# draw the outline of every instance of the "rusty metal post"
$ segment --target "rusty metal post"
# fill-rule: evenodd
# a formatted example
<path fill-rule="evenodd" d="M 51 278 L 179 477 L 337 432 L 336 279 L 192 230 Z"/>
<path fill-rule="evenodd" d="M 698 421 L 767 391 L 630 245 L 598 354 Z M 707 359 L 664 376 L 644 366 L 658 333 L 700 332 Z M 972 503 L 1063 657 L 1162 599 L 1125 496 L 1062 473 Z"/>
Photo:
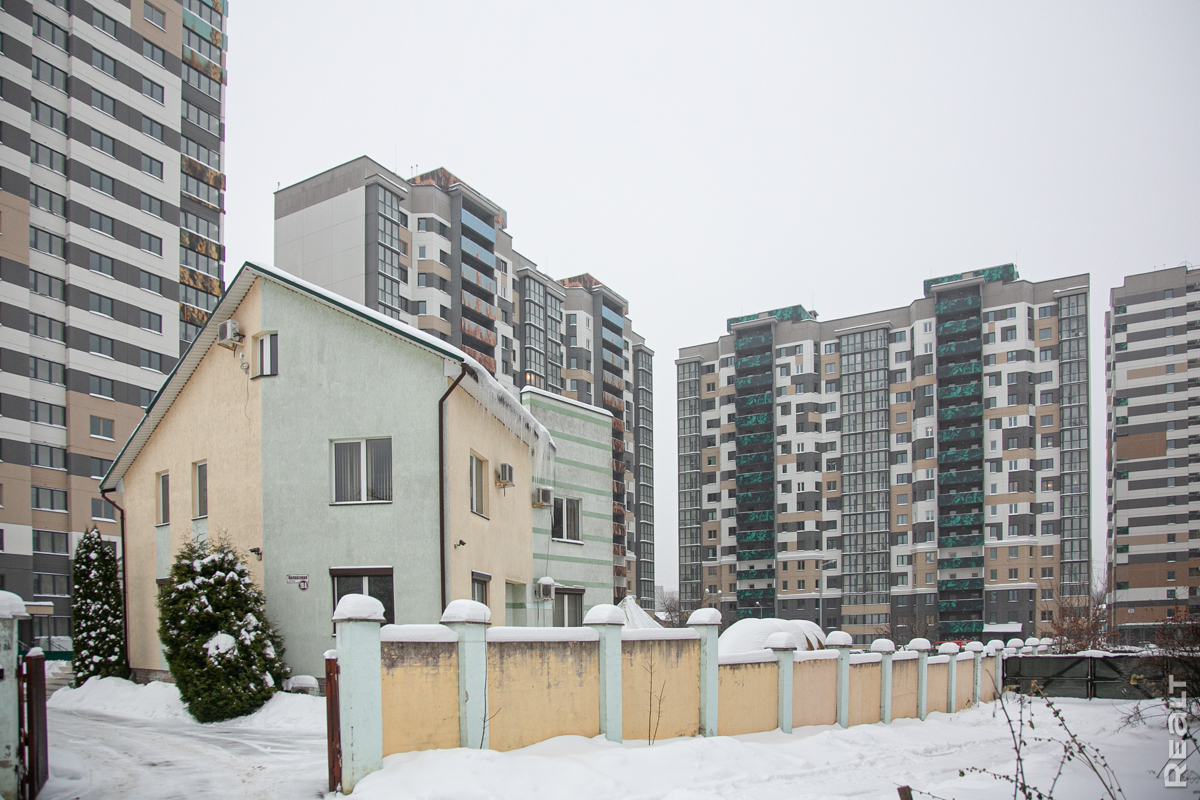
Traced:
<path fill-rule="evenodd" d="M 40 648 L 32 648 L 23 660 L 26 673 L 25 689 L 27 694 L 26 701 L 28 755 L 26 779 L 28 783 L 29 798 L 36 797 L 48 778 L 48 745 L 45 676 L 45 658 Z"/>
<path fill-rule="evenodd" d="M 327 722 L 327 756 L 329 793 L 337 791 L 341 782 L 341 755 L 339 694 L 338 679 L 339 673 L 336 649 L 325 652 L 325 691 Z"/>

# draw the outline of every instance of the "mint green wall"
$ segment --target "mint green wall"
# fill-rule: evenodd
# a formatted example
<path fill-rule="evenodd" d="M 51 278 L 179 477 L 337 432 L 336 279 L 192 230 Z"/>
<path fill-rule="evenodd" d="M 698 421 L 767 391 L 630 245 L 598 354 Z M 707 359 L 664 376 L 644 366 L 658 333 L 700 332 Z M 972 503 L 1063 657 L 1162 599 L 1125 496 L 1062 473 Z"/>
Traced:
<path fill-rule="evenodd" d="M 583 613 L 596 604 L 612 602 L 613 571 L 612 528 L 612 452 L 611 416 L 534 392 L 522 392 L 522 402 L 550 432 L 557 446 L 553 491 L 555 497 L 581 499 L 582 544 L 551 540 L 552 510 L 534 508 L 533 513 L 533 582 L 548 574 L 560 585 L 585 587 Z M 511 593 L 508 599 L 508 616 L 512 624 L 537 626 L 554 624 L 551 603 L 534 603 L 532 585 Z"/>
<path fill-rule="evenodd" d="M 441 610 L 438 534 L 438 454 L 437 403 L 447 384 L 443 374 L 443 358 L 268 280 L 262 284 L 262 330 L 278 332 L 279 375 L 261 378 L 263 470 L 263 562 L 268 616 L 284 636 L 288 661 L 295 673 L 323 676 L 323 652 L 335 647 L 332 635 L 333 590 L 328 568 L 342 566 L 392 566 L 394 573 L 396 623 L 437 623 Z M 331 439 L 391 436 L 393 463 L 393 503 L 332 506 Z M 308 574 L 307 592 L 286 581 L 287 574 Z"/>

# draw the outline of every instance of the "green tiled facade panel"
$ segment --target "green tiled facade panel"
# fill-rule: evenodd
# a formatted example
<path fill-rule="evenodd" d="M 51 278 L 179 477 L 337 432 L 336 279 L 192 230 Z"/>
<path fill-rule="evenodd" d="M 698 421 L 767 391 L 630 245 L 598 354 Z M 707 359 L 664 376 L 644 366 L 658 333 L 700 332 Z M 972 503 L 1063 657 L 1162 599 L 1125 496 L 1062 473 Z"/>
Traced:
<path fill-rule="evenodd" d="M 982 343 L 981 339 L 972 339 L 967 341 L 952 342 L 947 344 L 939 345 L 936 349 L 937 358 L 941 358 L 979 353 L 982 349 Z"/>
<path fill-rule="evenodd" d="M 741 396 L 736 398 L 735 404 L 737 409 L 766 405 L 771 405 L 773 402 L 773 395 L 769 391 L 761 394 Z"/>
<path fill-rule="evenodd" d="M 968 442 L 982 440 L 982 426 L 972 426 L 963 428 L 951 429 L 940 431 L 937 436 L 937 441 L 941 443 Z"/>
<path fill-rule="evenodd" d="M 984 500 L 984 494 L 981 490 L 974 492 L 963 492 L 956 494 L 943 494 L 938 496 L 938 505 L 943 507 L 948 506 L 976 505 L 982 504 Z"/>
<path fill-rule="evenodd" d="M 983 394 L 983 387 L 981 382 L 976 381 L 968 383 L 943 387 L 940 387 L 937 392 L 938 400 L 981 397 Z"/>
<path fill-rule="evenodd" d="M 735 387 L 739 389 L 769 385 L 773 384 L 773 376 L 769 373 L 741 377 L 735 378 Z"/>
<path fill-rule="evenodd" d="M 774 492 L 748 492 L 746 493 L 738 493 L 736 496 L 736 501 L 738 505 L 745 505 L 761 503 L 774 503 L 775 497 Z"/>
<path fill-rule="evenodd" d="M 773 423 L 773 413 L 762 413 L 764 414 L 747 415 L 737 417 L 735 423 L 737 427 L 748 427 Z"/>
<path fill-rule="evenodd" d="M 738 581 L 745 580 L 772 579 L 775 577 L 775 569 L 757 569 L 755 570 L 741 570 L 736 573 L 736 577 Z"/>
<path fill-rule="evenodd" d="M 960 320 L 956 320 L 939 324 L 936 329 L 937 335 L 950 335 L 980 330 L 982 325 L 980 317 L 976 316 Z"/>
<path fill-rule="evenodd" d="M 946 569 L 965 569 L 982 568 L 984 565 L 984 559 L 981 555 L 974 557 L 961 557 L 938 559 L 937 564 L 939 570 Z"/>
<path fill-rule="evenodd" d="M 759 472 L 755 473 L 745 473 L 736 476 L 737 486 L 761 483 L 768 483 L 773 481 L 774 477 L 774 472 Z"/>
<path fill-rule="evenodd" d="M 775 553 L 774 549 L 762 549 L 758 550 L 744 550 L 738 551 L 737 555 L 738 561 L 748 561 L 769 560 L 775 558 Z"/>
<path fill-rule="evenodd" d="M 983 371 L 982 361 L 978 360 L 974 360 L 952 364 L 939 366 L 937 370 L 937 377 L 942 379 L 963 376 L 982 375 Z"/>
<path fill-rule="evenodd" d="M 961 527 L 978 525 L 982 525 L 984 517 L 982 513 L 976 514 L 943 515 L 938 517 L 937 523 L 940 528 L 953 527 Z"/>
<path fill-rule="evenodd" d="M 773 462 L 774 456 L 773 451 L 764 451 L 764 452 L 744 454 L 740 454 L 736 456 L 736 464 L 740 466 L 748 464 L 765 463 Z"/>
<path fill-rule="evenodd" d="M 757 444 L 773 444 L 774 440 L 774 432 L 766 432 L 742 435 L 736 438 L 736 444 L 739 448 Z"/>
<path fill-rule="evenodd" d="M 970 449 L 949 451 L 938 454 L 938 460 L 939 464 L 946 464 L 963 463 L 982 460 L 983 456 L 983 448 L 968 448 Z"/>
<path fill-rule="evenodd" d="M 984 580 L 981 578 L 938 580 L 937 587 L 939 592 L 948 591 L 982 591 L 984 587 Z"/>
<path fill-rule="evenodd" d="M 938 419 L 944 421 L 969 420 L 971 419 L 982 418 L 984 410 L 982 404 L 975 404 L 968 406 L 957 407 L 951 408 L 942 408 L 938 410 Z"/>
<path fill-rule="evenodd" d="M 966 297 L 941 301 L 935 304 L 935 315 L 941 315 L 959 313 L 964 311 L 980 309 L 982 303 L 980 295 L 972 295 Z"/>
<path fill-rule="evenodd" d="M 966 535 L 955 535 L 940 537 L 938 539 L 938 548 L 982 547 L 984 543 L 984 539 L 983 534 L 970 534 Z"/>
<path fill-rule="evenodd" d="M 938 476 L 938 484 L 942 486 L 950 486 L 977 483 L 983 482 L 983 471 L 979 469 L 974 470 L 965 470 L 950 472 L 940 472 Z"/>

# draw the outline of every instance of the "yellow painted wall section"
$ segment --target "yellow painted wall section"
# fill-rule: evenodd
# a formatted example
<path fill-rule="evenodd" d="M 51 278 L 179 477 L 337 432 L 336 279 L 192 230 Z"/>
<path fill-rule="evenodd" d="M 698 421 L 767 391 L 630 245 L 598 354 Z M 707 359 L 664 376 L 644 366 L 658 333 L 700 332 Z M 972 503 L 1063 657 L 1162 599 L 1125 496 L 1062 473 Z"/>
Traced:
<path fill-rule="evenodd" d="M 699 641 L 695 639 L 669 639 L 665 640 L 631 640 L 622 642 L 622 698 L 623 738 L 627 740 L 647 739 L 648 720 L 650 732 L 656 740 L 682 736 L 699 735 Z M 661 705 L 658 700 L 660 691 L 663 695 Z M 653 669 L 653 683 L 651 683 L 651 665 Z"/>
<path fill-rule="evenodd" d="M 170 472 L 170 548 L 172 557 L 192 534 L 193 499 L 192 468 L 194 463 L 207 460 L 208 502 L 207 530 L 210 542 L 225 537 L 245 554 L 250 547 L 262 547 L 261 405 L 259 384 L 240 368 L 239 354 L 214 344 L 201 360 L 194 373 L 124 476 L 124 504 L 126 512 L 126 546 L 130 659 L 133 668 L 160 669 L 157 605 L 157 528 L 156 475 Z M 254 332 L 260 329 L 261 278 L 256 281 L 233 315 L 244 331 Z M 247 564 L 251 578 L 262 588 L 262 564 L 250 556 Z"/>
<path fill-rule="evenodd" d="M 931 663 L 926 666 L 928 670 L 927 685 L 927 713 L 938 711 L 946 712 L 947 686 L 947 663 Z"/>
<path fill-rule="evenodd" d="M 382 642 L 382 674 L 383 755 L 419 750 L 454 748 L 459 746 L 457 642 Z"/>
<path fill-rule="evenodd" d="M 893 661 L 892 692 L 892 719 L 916 718 L 918 698 L 917 689 L 917 659 L 912 659 Z"/>
<path fill-rule="evenodd" d="M 793 691 L 793 726 L 834 724 L 836 720 L 836 659 L 831 659 L 797 661 L 794 666 Z"/>
<path fill-rule="evenodd" d="M 981 677 L 981 689 L 980 694 L 982 702 L 990 702 L 996 699 L 999 693 L 996 681 L 996 668 L 999 656 L 990 658 L 986 657 L 983 660 L 983 673 Z"/>
<path fill-rule="evenodd" d="M 777 715 L 778 697 L 778 662 L 764 662 L 762 663 L 730 664 L 718 666 L 718 734 L 724 736 L 774 730 L 778 725 Z"/>
<path fill-rule="evenodd" d="M 958 670 L 956 680 L 956 710 L 960 710 L 971 705 L 973 701 L 974 669 L 974 659 L 961 659 L 957 666 Z"/>
<path fill-rule="evenodd" d="M 881 663 L 867 663 L 865 664 L 850 664 L 849 669 L 849 725 L 872 724 L 880 721 L 881 688 L 880 683 Z"/>
<path fill-rule="evenodd" d="M 447 538 L 449 599 L 472 599 L 472 571 L 491 574 L 487 597 L 492 626 L 504 626 L 506 617 L 506 583 L 528 584 L 532 582 L 532 461 L 529 448 L 460 386 L 451 395 L 446 405 L 447 455 L 446 465 L 448 478 L 446 532 Z M 472 454 L 486 461 L 487 495 L 484 514 L 472 513 L 470 495 L 470 458 Z M 494 485 L 501 462 L 514 466 L 514 485 L 504 488 Z M 451 546 L 460 541 L 466 542 L 462 547 Z"/>
<path fill-rule="evenodd" d="M 491 750 L 511 750 L 561 735 L 595 736 L 599 735 L 599 679 L 598 642 L 489 642 L 488 647 L 489 742 Z M 668 683 L 668 695 L 675 688 Z"/>

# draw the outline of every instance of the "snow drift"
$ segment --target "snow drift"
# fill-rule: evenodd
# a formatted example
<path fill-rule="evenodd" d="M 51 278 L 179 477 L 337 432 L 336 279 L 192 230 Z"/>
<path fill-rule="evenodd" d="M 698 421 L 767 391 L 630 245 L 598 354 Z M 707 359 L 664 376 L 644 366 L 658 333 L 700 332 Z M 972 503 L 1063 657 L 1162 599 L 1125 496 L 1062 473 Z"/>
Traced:
<path fill-rule="evenodd" d="M 724 656 L 751 653 L 765 649 L 767 640 L 771 634 L 779 632 L 793 635 L 801 650 L 815 650 L 824 648 L 825 636 L 819 626 L 812 622 L 801 620 L 768 619 L 746 618 L 731 625 L 718 637 L 718 656 Z"/>

